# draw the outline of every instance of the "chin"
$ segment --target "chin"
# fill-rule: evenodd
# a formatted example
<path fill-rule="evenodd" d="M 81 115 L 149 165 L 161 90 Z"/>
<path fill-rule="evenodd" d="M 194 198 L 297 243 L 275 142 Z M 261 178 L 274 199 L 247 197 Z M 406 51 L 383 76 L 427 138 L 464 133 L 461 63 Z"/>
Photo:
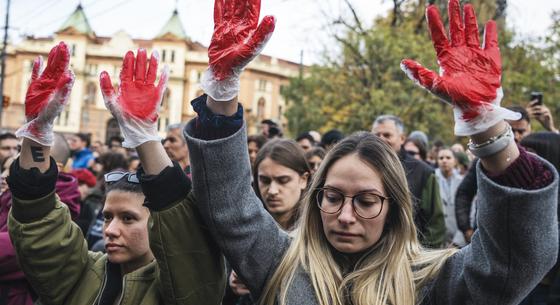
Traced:
<path fill-rule="evenodd" d="M 349 254 L 357 253 L 363 250 L 362 248 L 358 246 L 353 244 L 335 241 L 336 242 L 330 242 L 333 247 L 338 251 L 342 253 Z"/>
<path fill-rule="evenodd" d="M 120 253 L 107 253 L 107 258 L 109 262 L 116 264 L 121 264 L 128 261 L 129 259 L 127 256 Z"/>

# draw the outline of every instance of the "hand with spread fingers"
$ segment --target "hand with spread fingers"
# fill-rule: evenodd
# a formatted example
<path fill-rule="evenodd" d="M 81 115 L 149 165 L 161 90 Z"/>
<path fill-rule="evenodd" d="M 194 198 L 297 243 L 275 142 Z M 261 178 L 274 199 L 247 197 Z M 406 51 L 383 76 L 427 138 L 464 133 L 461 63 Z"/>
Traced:
<path fill-rule="evenodd" d="M 64 42 L 60 42 L 58 45 L 51 49 L 45 70 L 41 72 L 43 62 L 41 57 L 37 57 L 33 64 L 31 80 L 25 98 L 25 114 L 27 123 L 16 131 L 16 136 L 30 139 L 44 146 L 52 146 L 53 142 L 53 131 L 54 121 L 64 108 L 68 102 L 74 81 L 74 74 L 68 69 L 70 57 L 69 49 Z"/>
<path fill-rule="evenodd" d="M 136 59 L 132 51 L 126 53 L 120 75 L 120 86 L 117 94 L 114 89 L 109 74 L 104 70 L 100 76 L 100 86 L 106 106 L 117 120 L 124 137 L 123 147 L 134 148 L 148 141 L 161 141 L 157 128 L 158 113 L 169 76 L 168 67 L 164 67 L 157 86 L 154 85 L 158 70 L 158 53 L 154 50 L 148 64 L 146 50 L 139 48 Z"/>
<path fill-rule="evenodd" d="M 433 5 L 428 6 L 426 15 L 429 28 L 440 68 L 440 75 L 425 68 L 415 61 L 408 59 L 402 60 L 401 67 L 408 76 L 418 84 L 454 106 L 455 128 L 455 134 L 459 136 L 468 136 L 484 132 L 504 119 L 511 120 L 518 120 L 521 115 L 500 106 L 503 93 L 501 86 L 501 76 L 502 70 L 496 22 L 490 21 L 486 24 L 484 42 L 480 48 L 478 26 L 474 8 L 469 4 L 465 4 L 462 18 L 459 0 L 449 0 L 449 8 L 450 40 L 446 34 L 437 6 Z"/>
<path fill-rule="evenodd" d="M 260 24 L 258 23 L 260 12 L 260 0 L 215 0 L 214 13 L 214 31 L 208 52 L 209 60 L 209 67 L 202 77 L 201 85 L 206 94 L 216 101 L 229 101 L 236 97 L 239 91 L 240 74 L 244 67 L 260 53 L 273 33 L 275 26 L 275 19 L 271 16 L 264 17 Z"/>

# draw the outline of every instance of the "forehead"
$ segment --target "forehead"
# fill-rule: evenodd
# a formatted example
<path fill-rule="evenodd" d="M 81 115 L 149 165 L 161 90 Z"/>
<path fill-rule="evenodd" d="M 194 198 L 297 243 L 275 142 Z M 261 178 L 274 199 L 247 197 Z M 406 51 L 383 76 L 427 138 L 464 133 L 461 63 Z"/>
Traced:
<path fill-rule="evenodd" d="M 454 155 L 450 149 L 441 149 L 440 151 L 439 149 L 438 156 L 454 157 Z"/>
<path fill-rule="evenodd" d="M 175 129 L 171 129 L 167 132 L 167 136 L 170 137 L 182 137 L 181 130 L 180 128 L 173 128 Z"/>
<path fill-rule="evenodd" d="M 413 150 L 417 151 L 419 150 L 417 146 L 412 142 L 409 141 L 404 144 L 405 148 L 409 150 Z"/>
<path fill-rule="evenodd" d="M 309 144 L 311 144 L 310 140 L 306 138 L 303 138 L 299 140 L 298 143 L 303 144 L 311 145 Z"/>
<path fill-rule="evenodd" d="M 374 124 L 373 130 L 377 133 L 388 133 L 399 134 L 398 129 L 394 121 L 390 120 L 386 120 L 380 123 Z"/>
<path fill-rule="evenodd" d="M 361 159 L 357 154 L 351 154 L 336 161 L 329 169 L 326 176 L 325 185 L 335 187 L 345 192 L 353 193 L 365 190 L 370 190 L 375 189 L 385 195 L 381 174 L 369 164 Z"/>
<path fill-rule="evenodd" d="M 529 123 L 525 120 L 521 119 L 523 120 L 513 121 L 508 121 L 512 128 L 517 129 L 526 129 L 528 127 Z"/>
<path fill-rule="evenodd" d="M 259 163 L 258 168 L 258 176 L 269 176 L 273 177 L 282 176 L 300 176 L 297 172 L 292 169 L 285 166 L 275 161 L 268 157 L 266 157 L 263 161 Z"/>
<path fill-rule="evenodd" d="M 17 146 L 19 142 L 17 139 L 7 138 L 8 139 L 0 140 L 0 145 L 5 146 Z"/>
<path fill-rule="evenodd" d="M 119 213 L 128 212 L 138 214 L 148 213 L 148 209 L 143 206 L 144 200 L 144 196 L 140 194 L 136 193 L 129 192 L 117 190 L 113 190 L 108 193 L 105 201 L 103 210 L 104 212 Z"/>

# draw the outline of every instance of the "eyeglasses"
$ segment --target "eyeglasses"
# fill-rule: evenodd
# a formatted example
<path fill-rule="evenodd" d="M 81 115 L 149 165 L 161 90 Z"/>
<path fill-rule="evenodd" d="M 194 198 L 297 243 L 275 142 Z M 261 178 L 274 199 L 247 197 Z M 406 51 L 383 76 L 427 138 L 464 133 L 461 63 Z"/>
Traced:
<path fill-rule="evenodd" d="M 351 198 L 352 206 L 355 213 L 360 217 L 366 219 L 372 219 L 377 217 L 382 213 L 384 201 L 390 199 L 371 192 L 362 192 L 358 193 L 353 196 L 348 196 L 336 189 L 327 187 L 322 188 L 316 189 L 316 201 L 320 210 L 328 214 L 336 214 L 340 212 L 344 204 L 346 198 Z"/>
<path fill-rule="evenodd" d="M 126 177 L 128 182 L 138 184 L 140 183 L 136 173 L 125 172 L 119 171 L 114 171 L 108 173 L 104 175 L 105 181 L 107 183 L 113 183 L 125 178 Z"/>

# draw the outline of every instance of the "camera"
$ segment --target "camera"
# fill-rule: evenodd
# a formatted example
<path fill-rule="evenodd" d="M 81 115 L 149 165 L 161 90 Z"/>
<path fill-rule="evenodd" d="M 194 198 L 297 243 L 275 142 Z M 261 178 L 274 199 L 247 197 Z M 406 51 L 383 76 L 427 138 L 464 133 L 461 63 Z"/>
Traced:
<path fill-rule="evenodd" d="M 537 101 L 532 104 L 534 106 L 540 105 L 539 106 L 543 104 L 543 94 L 542 92 L 538 92 L 534 91 L 535 92 L 531 92 L 530 101 Z"/>

